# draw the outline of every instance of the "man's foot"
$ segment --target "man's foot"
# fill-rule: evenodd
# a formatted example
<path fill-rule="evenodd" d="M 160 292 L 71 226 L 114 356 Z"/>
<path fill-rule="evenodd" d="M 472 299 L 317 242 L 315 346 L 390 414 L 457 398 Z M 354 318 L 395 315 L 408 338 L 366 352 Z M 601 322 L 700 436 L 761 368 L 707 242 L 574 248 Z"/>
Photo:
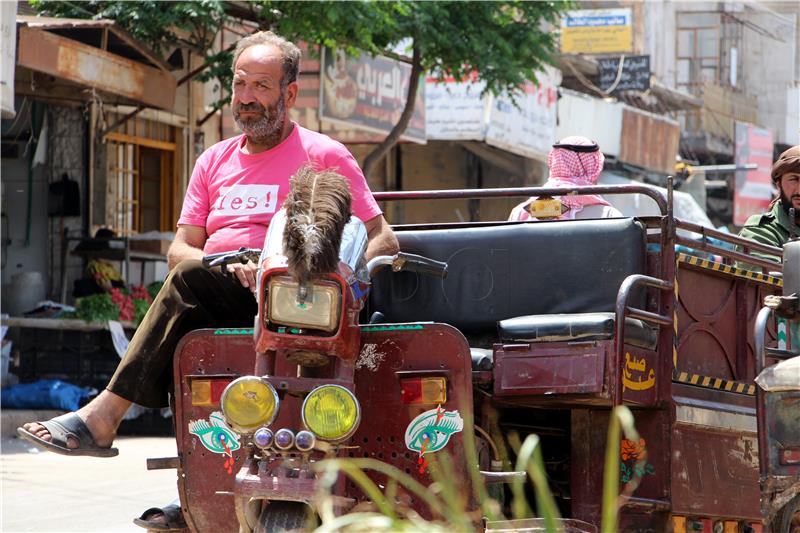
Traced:
<path fill-rule="evenodd" d="M 84 455 L 108 457 L 117 455 L 118 451 L 110 447 L 114 440 L 118 426 L 131 404 L 130 401 L 108 390 L 104 390 L 88 404 L 76 412 L 66 414 L 45 422 L 30 422 L 17 430 L 19 436 L 43 449 L 66 455 Z"/>
<path fill-rule="evenodd" d="M 118 455 L 118 449 L 105 446 L 99 446 L 95 440 L 89 428 L 77 413 L 71 412 L 47 421 L 35 423 L 43 429 L 38 433 L 48 438 L 43 438 L 23 427 L 17 429 L 18 435 L 41 449 L 64 455 L 73 455 L 103 457 L 112 457 Z M 25 424 L 34 429 L 34 423 Z"/>
<path fill-rule="evenodd" d="M 97 447 L 104 448 L 109 448 L 113 442 L 116 435 L 116 426 L 103 419 L 103 417 L 90 413 L 83 412 L 85 408 L 74 413 L 85 425 L 88 429 Z M 32 422 L 22 425 L 23 429 L 31 435 L 45 442 L 53 442 L 53 437 L 48 428 L 41 422 Z M 65 444 L 68 449 L 76 449 L 79 445 L 78 438 L 68 433 Z"/>

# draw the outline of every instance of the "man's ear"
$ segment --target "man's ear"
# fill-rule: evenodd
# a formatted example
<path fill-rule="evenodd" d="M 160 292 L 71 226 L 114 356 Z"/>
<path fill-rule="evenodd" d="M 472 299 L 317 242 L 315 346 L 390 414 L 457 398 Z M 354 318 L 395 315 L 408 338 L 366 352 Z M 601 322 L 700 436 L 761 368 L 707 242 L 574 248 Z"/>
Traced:
<path fill-rule="evenodd" d="M 285 94 L 285 105 L 287 109 L 291 109 L 295 106 L 298 92 L 299 88 L 298 84 L 295 80 L 294 82 L 290 82 L 287 86 Z"/>

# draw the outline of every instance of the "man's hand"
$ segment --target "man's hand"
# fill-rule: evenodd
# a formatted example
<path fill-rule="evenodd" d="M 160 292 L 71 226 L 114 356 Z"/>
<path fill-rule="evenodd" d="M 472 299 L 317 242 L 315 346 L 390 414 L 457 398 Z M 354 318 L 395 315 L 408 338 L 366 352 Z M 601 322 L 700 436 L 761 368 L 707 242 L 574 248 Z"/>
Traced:
<path fill-rule="evenodd" d="M 245 288 L 249 288 L 254 293 L 256 289 L 256 277 L 257 265 L 251 261 L 245 264 L 240 263 L 227 265 L 228 272 L 234 275 Z"/>

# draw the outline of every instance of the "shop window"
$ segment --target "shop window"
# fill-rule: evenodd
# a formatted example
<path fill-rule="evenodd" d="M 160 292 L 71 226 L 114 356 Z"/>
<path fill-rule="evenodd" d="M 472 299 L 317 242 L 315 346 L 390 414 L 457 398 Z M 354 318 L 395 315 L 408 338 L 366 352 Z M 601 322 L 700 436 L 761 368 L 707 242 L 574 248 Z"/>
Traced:
<path fill-rule="evenodd" d="M 719 84 L 721 14 L 705 12 L 678 12 L 677 16 L 676 45 L 676 86 L 691 93 L 698 94 L 702 85 L 706 83 Z"/>
<path fill-rule="evenodd" d="M 175 127 L 141 120 L 144 124 L 143 132 L 146 136 L 139 135 L 129 129 L 107 133 L 105 137 L 108 146 L 107 207 L 106 223 L 114 228 L 119 236 L 154 231 L 173 231 L 177 218 L 176 199 L 178 184 L 176 169 L 176 158 Z"/>

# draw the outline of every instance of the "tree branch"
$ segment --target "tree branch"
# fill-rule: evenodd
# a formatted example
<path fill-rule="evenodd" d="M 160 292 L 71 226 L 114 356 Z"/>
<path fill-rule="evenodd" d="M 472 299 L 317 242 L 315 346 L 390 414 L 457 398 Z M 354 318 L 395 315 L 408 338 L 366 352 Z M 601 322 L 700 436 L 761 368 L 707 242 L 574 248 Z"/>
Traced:
<path fill-rule="evenodd" d="M 406 102 L 405 106 L 397 123 L 381 143 L 376 146 L 367 156 L 364 161 L 363 170 L 366 177 L 370 176 L 379 162 L 396 143 L 405 131 L 413 115 L 420 76 L 422 72 L 421 54 L 416 39 L 413 48 L 412 66 Z"/>

